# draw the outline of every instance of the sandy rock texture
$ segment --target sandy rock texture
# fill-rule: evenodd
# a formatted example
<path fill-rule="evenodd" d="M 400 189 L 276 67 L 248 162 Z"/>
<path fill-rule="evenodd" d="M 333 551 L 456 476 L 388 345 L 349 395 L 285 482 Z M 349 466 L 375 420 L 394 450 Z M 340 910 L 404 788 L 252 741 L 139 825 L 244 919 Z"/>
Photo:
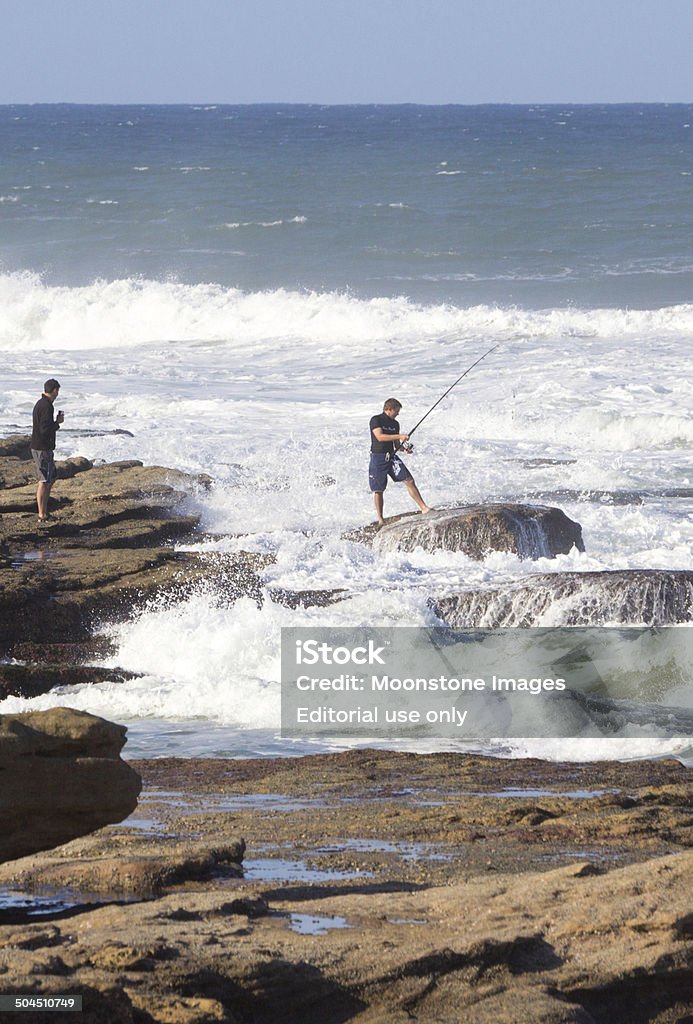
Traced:
<path fill-rule="evenodd" d="M 0 716 L 0 814 L 3 825 L 0 835 L 0 861 L 14 860 L 35 852 L 53 847 L 127 817 L 136 808 L 141 782 L 138 773 L 119 757 L 125 741 L 125 728 L 89 714 L 65 708 L 57 708 L 49 711 Z"/>
<path fill-rule="evenodd" d="M 585 764 L 507 761 L 452 754 L 419 755 L 362 750 L 294 759 L 138 761 L 146 785 L 141 804 L 130 821 L 0 869 L 0 884 L 66 885 L 72 876 L 84 903 L 40 919 L 0 911 L 0 992 L 83 993 L 85 1024 L 97 1021 L 264 1024 L 269 1022 L 519 1024 L 683 1024 L 693 1011 L 690 885 L 693 869 L 690 772 L 675 761 Z M 125 879 L 132 863 L 149 859 L 148 887 L 108 892 L 108 877 Z"/>

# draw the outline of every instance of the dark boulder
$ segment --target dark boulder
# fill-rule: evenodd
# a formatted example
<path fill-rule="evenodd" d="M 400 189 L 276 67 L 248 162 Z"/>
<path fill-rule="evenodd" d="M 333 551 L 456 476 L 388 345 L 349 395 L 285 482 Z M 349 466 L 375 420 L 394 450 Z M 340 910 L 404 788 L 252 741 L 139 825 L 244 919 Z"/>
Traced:
<path fill-rule="evenodd" d="M 462 552 L 474 559 L 482 559 L 492 551 L 514 552 L 522 559 L 550 558 L 568 552 L 574 547 L 584 552 L 581 525 L 569 519 L 559 508 L 504 503 L 498 504 L 466 506 L 403 518 L 382 528 L 373 540 L 374 549 L 381 552 L 392 551 L 414 551 L 417 547 L 430 552 L 441 550 Z"/>

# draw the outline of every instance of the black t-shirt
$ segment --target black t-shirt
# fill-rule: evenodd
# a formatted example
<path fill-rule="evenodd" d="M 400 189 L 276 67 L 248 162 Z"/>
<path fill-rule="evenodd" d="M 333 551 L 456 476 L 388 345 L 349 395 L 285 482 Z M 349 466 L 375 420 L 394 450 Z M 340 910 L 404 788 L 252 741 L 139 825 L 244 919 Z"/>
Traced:
<path fill-rule="evenodd" d="M 371 452 L 378 453 L 385 453 L 394 454 L 395 450 L 395 445 L 394 441 L 390 441 L 386 442 L 377 440 L 373 433 L 373 429 L 380 428 L 384 433 L 391 434 L 399 434 L 400 430 L 398 421 L 383 413 L 375 416 L 370 419 Z"/>
<path fill-rule="evenodd" d="M 56 439 L 56 432 L 60 426 L 54 422 L 53 403 L 43 394 L 34 407 L 33 412 L 33 429 L 31 439 L 31 448 L 38 451 L 51 451 L 55 449 Z"/>

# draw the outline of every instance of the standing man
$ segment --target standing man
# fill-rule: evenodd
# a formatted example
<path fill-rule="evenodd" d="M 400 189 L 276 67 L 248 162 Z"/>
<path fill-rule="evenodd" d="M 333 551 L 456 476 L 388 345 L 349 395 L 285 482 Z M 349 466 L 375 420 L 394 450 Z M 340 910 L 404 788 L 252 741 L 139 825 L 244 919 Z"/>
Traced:
<path fill-rule="evenodd" d="M 375 505 L 379 526 L 384 524 L 383 514 L 384 496 L 388 476 L 396 482 L 405 482 L 409 494 L 424 514 L 432 510 L 425 504 L 410 472 L 396 453 L 395 442 L 401 442 L 400 448 L 407 442 L 409 435 L 399 432 L 399 424 L 396 418 L 401 408 L 401 402 L 391 397 L 384 404 L 383 413 L 372 417 L 370 421 L 371 450 L 369 470 L 369 486 L 374 495 Z"/>
<path fill-rule="evenodd" d="M 64 420 L 64 414 L 60 410 L 54 419 L 53 407 L 60 389 L 60 383 L 52 378 L 45 382 L 43 394 L 34 407 L 33 412 L 33 428 L 31 440 L 31 447 L 38 478 L 37 501 L 39 523 L 45 523 L 49 518 L 48 507 L 50 491 L 56 476 L 54 454 L 57 431 Z"/>

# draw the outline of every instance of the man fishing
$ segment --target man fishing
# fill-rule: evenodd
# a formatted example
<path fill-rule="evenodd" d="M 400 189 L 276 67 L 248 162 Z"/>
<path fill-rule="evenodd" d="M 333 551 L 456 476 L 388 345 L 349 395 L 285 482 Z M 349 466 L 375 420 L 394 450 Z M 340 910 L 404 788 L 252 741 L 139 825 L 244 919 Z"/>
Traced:
<path fill-rule="evenodd" d="M 407 443 L 413 434 L 425 420 L 453 389 L 482 361 L 492 352 L 499 348 L 498 343 L 486 351 L 468 367 L 464 371 L 446 390 L 418 421 L 408 434 L 401 434 L 396 418 L 401 408 L 401 403 L 392 397 L 385 402 L 382 414 L 370 418 L 371 448 L 369 475 L 370 490 L 374 493 L 375 504 L 379 525 L 383 525 L 383 498 L 388 476 L 396 482 L 405 481 L 409 494 L 424 514 L 433 511 L 424 502 L 411 474 L 397 454 L 399 450 L 411 451 L 413 449 Z"/>
<path fill-rule="evenodd" d="M 404 482 L 411 497 L 424 514 L 432 511 L 425 503 L 410 472 L 397 453 L 400 448 L 406 451 L 412 450 L 406 444 L 410 435 L 402 433 L 396 418 L 401 408 L 401 403 L 393 398 L 389 398 L 384 405 L 382 414 L 373 416 L 370 421 L 371 449 L 369 471 L 369 485 L 374 497 L 376 511 L 379 525 L 383 525 L 384 492 L 386 488 L 388 476 L 395 482 Z"/>

